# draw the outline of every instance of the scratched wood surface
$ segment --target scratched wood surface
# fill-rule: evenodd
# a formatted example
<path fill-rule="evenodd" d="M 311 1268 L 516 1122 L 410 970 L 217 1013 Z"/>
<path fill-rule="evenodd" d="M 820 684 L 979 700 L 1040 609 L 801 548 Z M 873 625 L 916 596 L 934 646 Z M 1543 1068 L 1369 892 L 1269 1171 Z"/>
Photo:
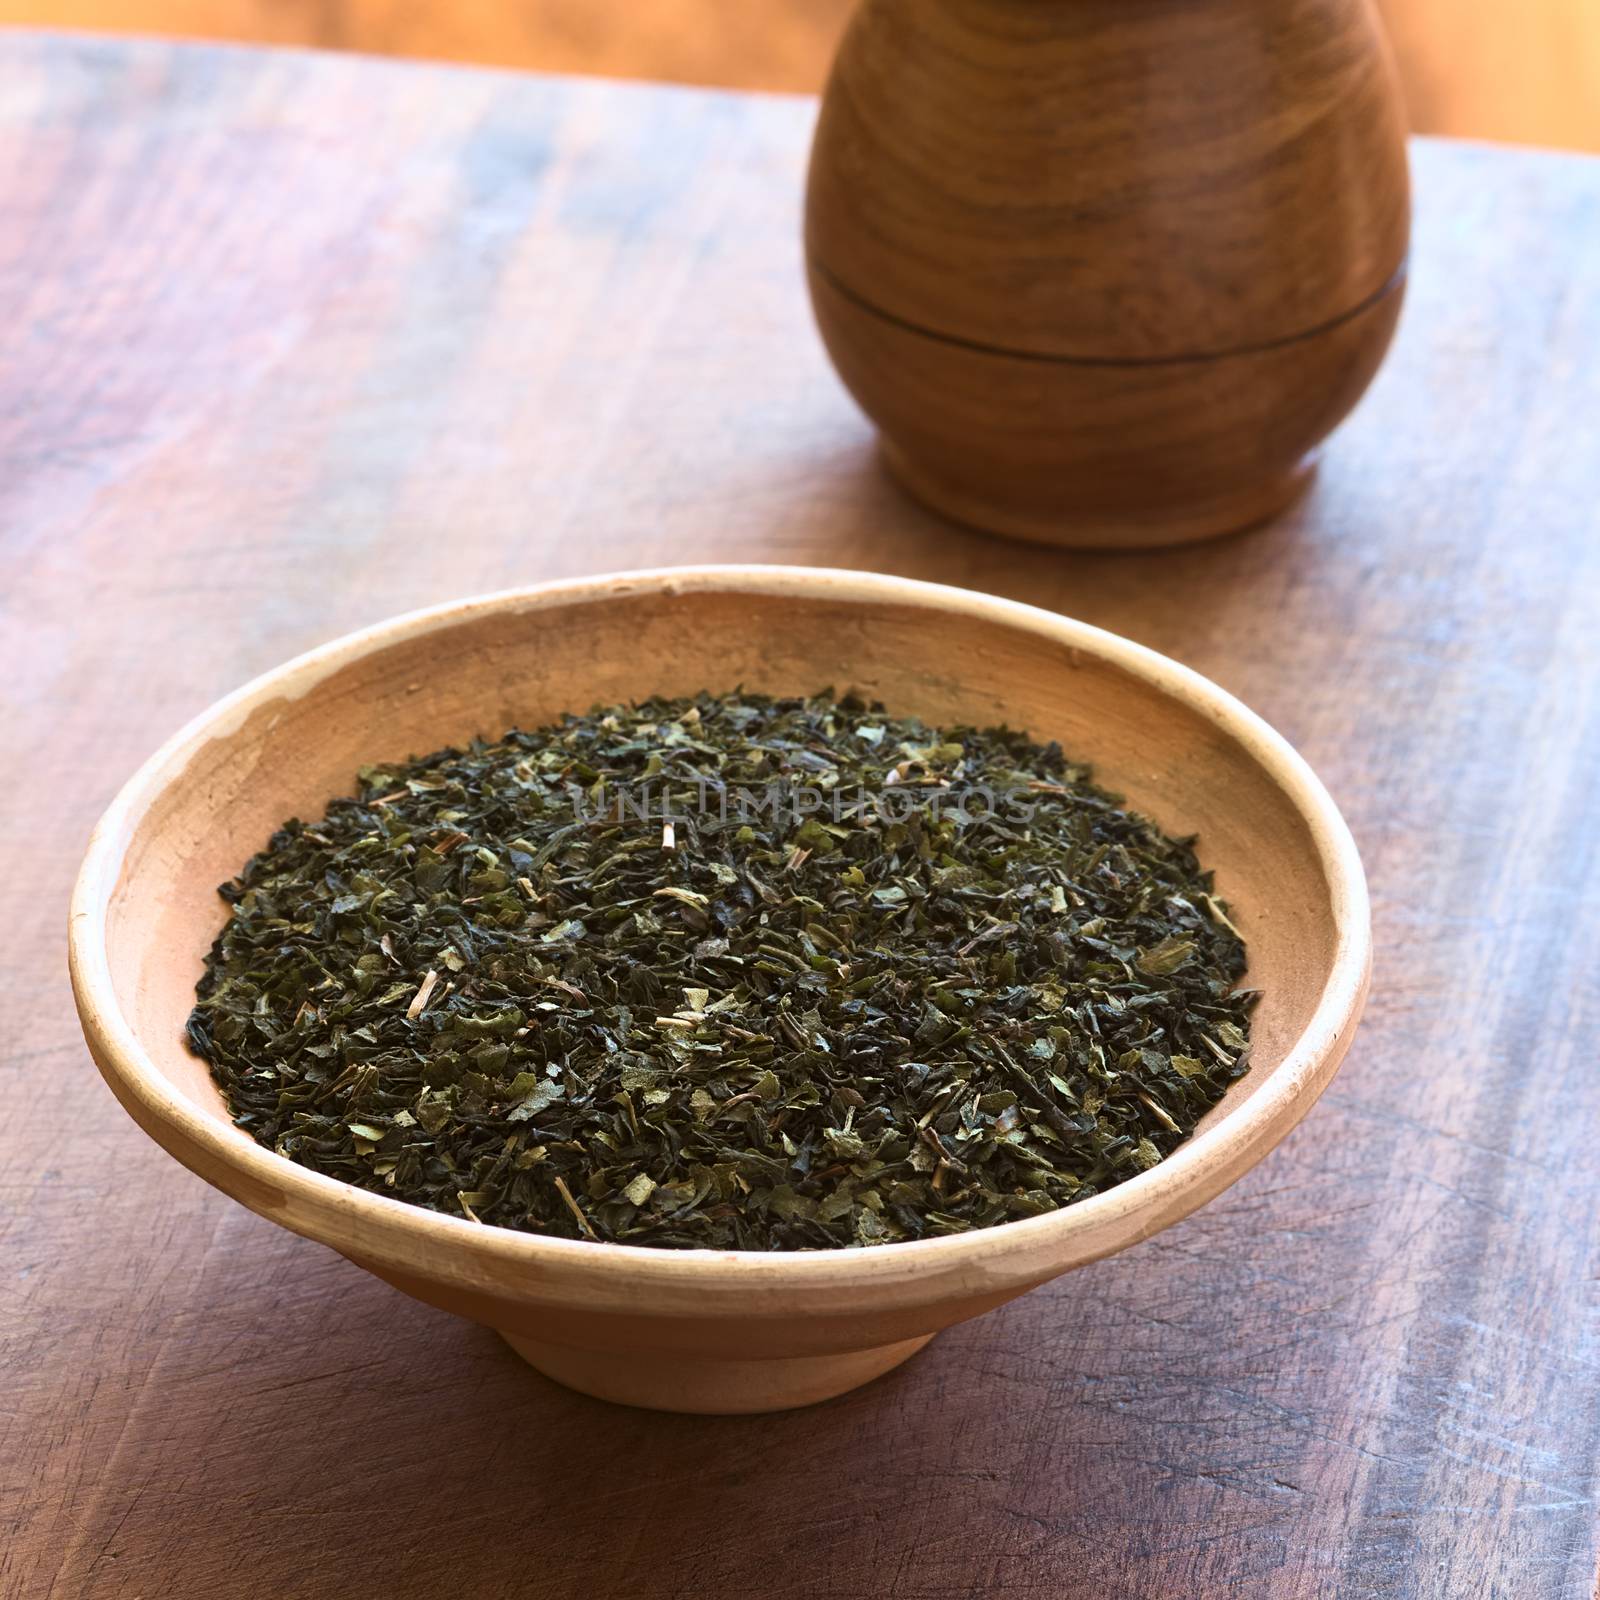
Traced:
<path fill-rule="evenodd" d="M 8 38 L 0 47 L 0 1594 L 21 1597 L 799 1596 L 904 1600 L 1338 1596 L 1590 1598 L 1595 1580 L 1600 1358 L 1595 1279 L 1600 769 L 1600 162 L 1422 144 L 1413 297 L 1390 365 L 1334 446 L 1314 495 L 1280 526 L 1182 553 L 1087 557 L 997 542 L 941 525 L 896 495 L 814 341 L 801 285 L 797 217 L 809 104 L 281 54 Z M 1378 962 L 1370 1014 L 1336 1085 L 1298 1133 L 1239 1186 L 1182 1226 L 945 1336 L 890 1379 L 815 1410 L 764 1419 L 682 1419 L 605 1407 L 540 1380 L 487 1333 L 428 1310 L 209 1191 L 141 1136 L 93 1074 L 70 1010 L 63 945 L 67 889 L 91 821 L 140 757 L 210 699 L 295 651 L 403 608 L 541 577 L 706 557 L 842 564 L 973 585 L 1070 612 L 1165 650 L 1218 679 L 1272 719 L 1321 770 L 1362 842 L 1374 890 Z"/>

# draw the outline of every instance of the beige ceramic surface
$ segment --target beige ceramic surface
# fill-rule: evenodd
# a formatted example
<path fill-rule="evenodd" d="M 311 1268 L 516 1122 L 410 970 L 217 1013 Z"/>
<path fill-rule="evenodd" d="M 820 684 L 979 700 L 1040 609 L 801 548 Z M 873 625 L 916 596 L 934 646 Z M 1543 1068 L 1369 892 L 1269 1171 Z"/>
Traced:
<path fill-rule="evenodd" d="M 70 913 L 72 978 L 87 1041 L 107 1081 L 135 1120 L 183 1164 L 260 1214 L 328 1245 L 416 1297 L 496 1328 L 533 1364 L 576 1389 L 638 1405 L 693 1411 L 755 1411 L 811 1403 L 855 1386 L 903 1361 L 941 1328 L 989 1309 L 1065 1271 L 1140 1241 L 1203 1204 L 1267 1153 L 1309 1109 L 1345 1054 L 1363 1001 L 1370 964 L 1367 891 L 1347 827 L 1311 771 L 1273 731 L 1214 685 L 1141 647 L 1051 613 L 954 589 L 871 575 L 773 567 L 719 567 L 630 574 L 490 596 L 403 617 L 303 656 L 225 699 L 174 738 L 125 787 L 93 835 Z M 225 919 L 216 891 L 290 814 L 313 815 L 353 786 L 355 769 L 611 700 L 743 685 L 777 693 L 849 686 L 930 721 L 1003 721 L 1060 742 L 1171 832 L 1195 832 L 1251 948 L 1251 981 L 1262 988 L 1252 1068 L 1185 1146 L 1158 1167 L 1072 1209 L 972 1234 L 864 1250 L 785 1254 L 663 1251 L 535 1237 L 413 1208 L 296 1167 L 232 1127 L 204 1066 L 185 1051 L 181 1036 L 204 952 Z"/>

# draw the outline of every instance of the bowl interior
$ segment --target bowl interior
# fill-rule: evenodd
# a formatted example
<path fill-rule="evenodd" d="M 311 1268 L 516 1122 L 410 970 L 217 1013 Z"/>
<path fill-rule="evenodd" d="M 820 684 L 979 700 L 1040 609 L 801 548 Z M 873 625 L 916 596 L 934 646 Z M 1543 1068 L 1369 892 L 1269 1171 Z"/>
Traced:
<path fill-rule="evenodd" d="M 1261 1088 L 1308 1026 L 1333 967 L 1339 939 L 1337 891 L 1328 881 L 1311 824 L 1272 768 L 1273 755 L 1185 687 L 1101 654 L 1092 634 L 1069 641 L 1018 614 L 970 613 L 928 596 L 913 600 L 819 583 L 783 594 L 640 584 L 477 602 L 314 655 L 226 703 L 147 771 L 140 801 L 127 814 L 125 851 L 105 923 L 109 972 L 120 1007 L 161 1077 L 240 1142 L 203 1064 L 186 1052 L 182 1034 L 204 955 L 227 915 L 216 891 L 288 816 L 317 817 L 331 798 L 352 792 L 361 764 L 408 757 L 605 702 L 737 687 L 785 694 L 849 688 L 931 722 L 1010 723 L 1093 764 L 1098 779 L 1174 834 L 1198 833 L 1200 850 L 1250 947 L 1250 980 L 1265 993 L 1255 1018 L 1252 1069 L 1208 1117 L 1213 1124 Z"/>

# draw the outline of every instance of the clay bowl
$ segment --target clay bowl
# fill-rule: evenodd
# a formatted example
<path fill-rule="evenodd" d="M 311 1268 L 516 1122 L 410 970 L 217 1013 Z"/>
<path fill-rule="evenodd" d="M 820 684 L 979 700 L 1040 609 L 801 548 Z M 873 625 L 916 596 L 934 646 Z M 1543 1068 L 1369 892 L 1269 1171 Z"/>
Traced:
<path fill-rule="evenodd" d="M 669 1410 L 736 1413 L 798 1406 L 839 1394 L 898 1365 L 942 1329 L 1159 1231 L 1217 1195 L 1271 1150 L 1309 1109 L 1345 1054 L 1365 996 L 1371 953 L 1362 867 L 1347 828 L 1316 777 L 1280 737 L 1215 685 L 1140 646 L 1044 611 L 963 591 L 884 577 L 815 570 L 729 567 L 672 570 L 542 586 L 418 612 L 333 643 L 260 678 L 206 711 L 149 760 L 116 799 L 93 835 L 72 902 L 70 952 L 78 1008 L 93 1058 L 132 1118 L 183 1164 L 258 1213 L 328 1246 L 417 1298 L 497 1329 L 526 1360 L 561 1383 L 607 1399 Z M 1254 1064 L 1191 1140 L 1156 1168 L 1070 1209 L 970 1234 L 866 1249 L 789 1253 L 669 1251 L 529 1236 L 407 1206 L 300 1168 L 234 1129 L 204 1067 L 181 1042 L 203 956 L 225 917 L 216 891 L 289 815 L 318 815 L 365 761 L 396 759 L 592 703 L 743 685 L 780 693 L 850 685 L 930 721 L 1009 722 L 1092 760 L 1100 778 L 1173 833 L 1195 832 L 1251 949 L 1251 980 L 1266 992 L 1254 1025 Z"/>

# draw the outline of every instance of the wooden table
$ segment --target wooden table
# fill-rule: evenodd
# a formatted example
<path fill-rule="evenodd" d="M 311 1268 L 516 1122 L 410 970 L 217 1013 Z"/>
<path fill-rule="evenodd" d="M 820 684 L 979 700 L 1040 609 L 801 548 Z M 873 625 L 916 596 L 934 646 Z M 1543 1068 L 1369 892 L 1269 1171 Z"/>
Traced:
<path fill-rule="evenodd" d="M 815 344 L 800 283 L 796 219 L 810 103 L 288 55 L 12 36 L 0 43 L 0 1064 L 0 1594 L 20 1596 L 803 1596 L 825 1599 L 1593 1595 L 1600 1440 L 1600 1339 L 1595 1270 L 1600 1013 L 1600 163 L 1423 144 L 1414 294 L 1396 351 L 1302 509 L 1276 528 L 1173 554 L 1068 557 L 943 527 L 897 496 Z M 93 1074 L 72 1015 L 63 952 L 66 891 L 92 819 L 143 754 L 211 698 L 299 649 L 405 607 L 556 575 L 704 557 L 863 566 L 979 587 L 1068 611 L 1172 653 L 1238 692 L 1301 746 L 1348 812 L 1370 868 L 1380 956 L 1369 1016 L 1338 1082 L 1296 1136 L 1236 1188 L 1179 1228 L 955 1331 L 879 1385 L 810 1411 L 756 1419 L 676 1419 L 588 1402 L 532 1375 L 492 1335 L 431 1311 L 222 1199 L 141 1136 Z"/>

